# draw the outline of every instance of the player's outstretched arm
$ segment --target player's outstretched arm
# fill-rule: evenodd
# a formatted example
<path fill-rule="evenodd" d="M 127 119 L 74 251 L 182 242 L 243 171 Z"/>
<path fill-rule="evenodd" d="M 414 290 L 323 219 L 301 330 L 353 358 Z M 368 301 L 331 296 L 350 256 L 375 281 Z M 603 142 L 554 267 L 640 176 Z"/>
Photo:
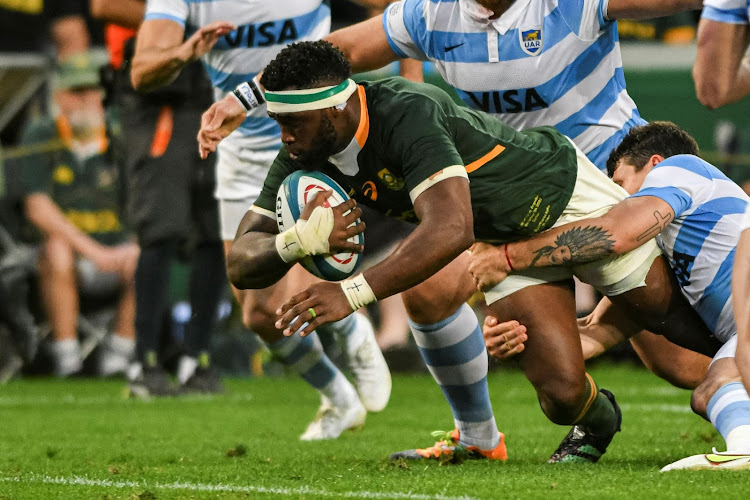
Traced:
<path fill-rule="evenodd" d="M 293 297 L 276 312 L 280 318 L 275 325 L 287 336 L 299 330 L 302 336 L 307 335 L 320 325 L 344 318 L 355 310 L 377 300 L 399 293 L 425 280 L 453 260 L 473 243 L 473 217 L 468 182 L 465 177 L 451 177 L 435 183 L 416 198 L 414 204 L 415 211 L 421 222 L 418 226 L 388 258 L 364 273 L 338 283 L 317 283 Z M 304 323 L 308 324 L 301 330 Z"/>
<path fill-rule="evenodd" d="M 612 19 L 626 18 L 631 19 L 647 19 L 670 15 L 676 13 L 688 10 L 700 10 L 703 4 L 702 0 L 663 0 L 659 1 L 649 0 L 609 0 L 607 11 L 607 18 Z"/>
<path fill-rule="evenodd" d="M 698 51 L 692 72 L 696 90 L 696 95 L 701 103 L 710 109 L 714 109 L 739 100 L 750 92 L 750 59 L 745 56 L 750 31 L 747 25 L 726 23 L 703 18 L 699 23 L 698 32 Z"/>
<path fill-rule="evenodd" d="M 335 46 L 339 48 L 351 65 L 352 73 L 374 70 L 381 68 L 392 62 L 398 60 L 398 56 L 394 53 L 388 41 L 383 25 L 382 16 L 377 16 L 370 19 L 333 32 L 324 38 Z"/>
<path fill-rule="evenodd" d="M 654 196 L 641 196 L 627 199 L 614 206 L 608 213 L 598 218 L 586 219 L 554 228 L 528 239 L 501 246 L 495 246 L 482 243 L 473 246 L 470 269 L 479 289 L 485 292 L 503 280 L 513 270 L 560 265 L 577 265 L 597 260 L 615 254 L 622 254 L 641 246 L 661 232 L 674 218 L 674 210 L 666 201 Z"/>
<path fill-rule="evenodd" d="M 736 354 L 736 363 L 745 386 L 750 388 L 750 228 L 743 231 L 737 248 L 732 277 L 732 294 L 738 339 Z"/>
<path fill-rule="evenodd" d="M 283 277 L 291 266 L 301 259 L 309 255 L 336 253 L 343 251 L 361 252 L 363 247 L 346 240 L 364 231 L 365 225 L 361 222 L 355 225 L 362 213 L 353 198 L 333 208 L 322 206 L 332 193 L 328 191 L 317 195 L 307 204 L 295 226 L 279 234 L 276 223 L 272 218 L 249 210 L 240 224 L 231 249 L 227 257 L 227 273 L 232 284 L 239 289 L 255 289 L 268 287 Z"/>
<path fill-rule="evenodd" d="M 136 43 L 136 48 L 132 64 L 131 77 L 131 83 L 138 91 L 149 91 L 168 84 L 174 80 L 184 66 L 204 55 L 216 44 L 220 37 L 237 28 L 233 24 L 223 21 L 216 21 L 200 28 L 183 43 L 184 28 L 180 23 L 165 19 L 151 19 L 144 22 L 140 28 Z"/>

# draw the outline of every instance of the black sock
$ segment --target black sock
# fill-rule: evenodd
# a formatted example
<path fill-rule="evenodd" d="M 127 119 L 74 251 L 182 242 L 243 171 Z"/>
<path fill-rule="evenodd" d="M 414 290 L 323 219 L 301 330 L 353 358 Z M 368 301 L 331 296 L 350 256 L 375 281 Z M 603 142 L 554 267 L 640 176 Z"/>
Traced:
<path fill-rule="evenodd" d="M 198 358 L 202 354 L 208 354 L 210 350 L 210 342 L 216 316 L 219 299 L 227 284 L 224 260 L 223 246 L 221 242 L 206 242 L 195 248 L 191 264 L 190 287 L 190 299 L 192 311 L 191 319 L 186 330 L 185 346 L 188 355 Z"/>
<path fill-rule="evenodd" d="M 138 262 L 135 277 L 136 301 L 136 316 L 135 320 L 136 334 L 136 348 L 138 359 L 146 365 L 155 364 L 155 354 L 158 349 L 164 309 L 166 304 L 170 273 L 170 265 L 177 248 L 177 242 L 166 240 L 142 248 Z"/>

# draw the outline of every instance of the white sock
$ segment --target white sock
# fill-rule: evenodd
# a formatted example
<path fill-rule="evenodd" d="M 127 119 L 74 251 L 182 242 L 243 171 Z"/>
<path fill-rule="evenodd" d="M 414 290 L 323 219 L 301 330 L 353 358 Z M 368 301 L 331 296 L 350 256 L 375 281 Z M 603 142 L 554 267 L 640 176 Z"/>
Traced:
<path fill-rule="evenodd" d="M 198 359 L 185 355 L 183 355 L 180 360 L 177 372 L 177 377 L 179 384 L 185 384 L 190 377 L 194 374 L 196 369 L 198 365 Z"/>
<path fill-rule="evenodd" d="M 82 367 L 82 361 L 80 353 L 80 346 L 77 339 L 66 339 L 62 340 L 57 340 L 52 343 L 52 350 L 56 361 L 55 373 L 57 376 L 64 377 L 80 371 Z"/>
<path fill-rule="evenodd" d="M 352 385 L 341 372 L 337 372 L 337 373 L 328 385 L 320 389 L 320 393 L 330 401 L 332 405 L 341 408 L 350 406 L 354 400 L 359 398 L 356 391 Z"/>

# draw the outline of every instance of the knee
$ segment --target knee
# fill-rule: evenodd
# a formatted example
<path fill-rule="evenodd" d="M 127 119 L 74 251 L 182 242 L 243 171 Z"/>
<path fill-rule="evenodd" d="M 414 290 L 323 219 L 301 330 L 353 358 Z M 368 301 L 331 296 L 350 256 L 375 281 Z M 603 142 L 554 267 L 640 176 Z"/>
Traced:
<path fill-rule="evenodd" d="M 719 374 L 715 376 L 710 376 L 703 381 L 693 392 L 691 396 L 691 409 L 697 414 L 707 419 L 707 409 L 709 402 L 715 393 L 724 385 L 734 382 L 738 382 L 741 380 L 739 376 Z"/>
<path fill-rule="evenodd" d="M 545 414 L 553 423 L 560 425 L 568 425 L 573 424 L 578 417 L 585 403 L 588 396 L 585 380 L 581 377 L 579 381 L 571 378 L 567 379 L 560 377 L 556 377 L 556 380 L 548 381 L 541 385 L 536 387 L 538 399 Z"/>
<path fill-rule="evenodd" d="M 75 261 L 73 249 L 68 243 L 58 238 L 49 238 L 42 244 L 42 251 L 40 254 L 40 268 L 44 274 L 61 275 L 68 274 L 72 274 Z"/>
<path fill-rule="evenodd" d="M 244 301 L 242 309 L 242 320 L 245 327 L 259 335 L 264 339 L 269 335 L 276 335 L 278 332 L 274 325 L 276 318 L 275 311 L 265 306 L 254 301 Z"/>
<path fill-rule="evenodd" d="M 458 309 L 464 301 L 453 297 L 442 297 L 439 291 L 429 289 L 428 287 L 417 286 L 402 293 L 403 302 L 409 317 L 414 323 L 426 325 L 436 323 L 448 317 Z"/>

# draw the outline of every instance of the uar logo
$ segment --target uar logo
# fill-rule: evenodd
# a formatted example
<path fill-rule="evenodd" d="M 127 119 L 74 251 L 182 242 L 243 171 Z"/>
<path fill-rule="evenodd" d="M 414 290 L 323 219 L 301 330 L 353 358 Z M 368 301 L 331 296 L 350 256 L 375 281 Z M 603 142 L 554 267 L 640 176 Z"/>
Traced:
<path fill-rule="evenodd" d="M 534 56 L 538 55 L 541 51 L 543 43 L 542 28 L 523 31 L 519 30 L 520 44 L 523 51 L 530 55 Z"/>

